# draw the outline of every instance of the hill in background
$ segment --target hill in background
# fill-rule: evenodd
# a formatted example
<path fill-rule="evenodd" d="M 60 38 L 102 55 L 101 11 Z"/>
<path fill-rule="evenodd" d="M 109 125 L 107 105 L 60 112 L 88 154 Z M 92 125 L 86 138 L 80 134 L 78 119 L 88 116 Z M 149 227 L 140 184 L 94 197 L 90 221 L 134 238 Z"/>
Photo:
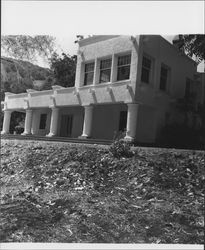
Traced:
<path fill-rule="evenodd" d="M 4 93 L 6 92 L 19 93 L 26 92 L 26 89 L 33 89 L 40 90 L 52 88 L 51 87 L 53 79 L 53 74 L 51 70 L 50 69 L 41 67 L 37 65 L 35 65 L 27 61 L 18 60 L 10 58 L 5 57 L 1 57 L 1 98 L 4 99 Z"/>

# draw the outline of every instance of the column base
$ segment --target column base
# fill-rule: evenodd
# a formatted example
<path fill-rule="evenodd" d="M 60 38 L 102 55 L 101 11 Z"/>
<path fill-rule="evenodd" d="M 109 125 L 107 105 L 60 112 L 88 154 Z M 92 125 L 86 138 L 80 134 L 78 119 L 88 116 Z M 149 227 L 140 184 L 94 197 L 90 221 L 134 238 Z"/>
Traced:
<path fill-rule="evenodd" d="M 8 134 L 9 134 L 9 132 L 3 131 L 1 131 L 1 135 Z"/>
<path fill-rule="evenodd" d="M 124 139 L 124 141 L 133 143 L 135 140 L 136 139 L 130 136 L 125 136 Z"/>
<path fill-rule="evenodd" d="M 52 137 L 57 136 L 55 134 L 51 133 L 50 133 L 45 136 L 47 137 Z"/>
<path fill-rule="evenodd" d="M 27 135 L 32 135 L 32 133 L 24 132 L 20 135 L 26 136 Z"/>
<path fill-rule="evenodd" d="M 86 135 L 82 135 L 77 138 L 81 139 L 90 139 L 91 137 Z"/>

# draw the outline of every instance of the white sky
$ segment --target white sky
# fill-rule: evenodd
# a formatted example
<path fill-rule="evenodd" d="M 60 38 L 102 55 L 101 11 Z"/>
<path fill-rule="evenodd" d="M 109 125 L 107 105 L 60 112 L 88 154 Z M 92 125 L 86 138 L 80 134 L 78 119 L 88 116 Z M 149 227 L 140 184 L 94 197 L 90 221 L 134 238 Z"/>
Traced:
<path fill-rule="evenodd" d="M 2 0 L 2 35 L 17 35 L 21 34 L 34 35 L 42 35 L 48 34 L 57 37 L 57 41 L 65 52 L 71 55 L 75 54 L 77 50 L 77 44 L 73 44 L 78 34 L 87 36 L 93 34 L 121 34 L 125 35 L 148 34 L 161 34 L 170 41 L 175 34 L 196 33 L 204 33 L 204 1 L 113 1 L 14 1 Z M 165 35 L 169 35 L 168 39 Z"/>

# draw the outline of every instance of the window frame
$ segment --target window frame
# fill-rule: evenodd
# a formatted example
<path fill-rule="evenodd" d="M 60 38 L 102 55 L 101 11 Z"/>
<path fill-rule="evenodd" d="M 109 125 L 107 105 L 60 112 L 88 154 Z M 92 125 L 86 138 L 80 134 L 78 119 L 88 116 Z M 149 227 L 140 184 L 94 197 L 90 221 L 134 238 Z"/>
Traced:
<path fill-rule="evenodd" d="M 112 57 L 110 57 L 108 58 L 100 59 L 99 68 L 99 84 L 107 83 L 111 81 L 111 77 L 112 65 Z M 109 81 L 102 81 L 101 76 L 102 78 L 102 74 L 104 71 L 108 71 L 109 69 Z M 101 65 L 103 61 L 107 61 L 109 60 L 110 62 L 110 66 L 106 68 L 101 68 Z"/>
<path fill-rule="evenodd" d="M 171 70 L 169 66 L 168 66 L 163 63 L 162 63 L 160 68 L 160 72 L 159 87 L 160 91 L 166 91 L 164 92 L 168 91 L 170 79 L 170 74 Z M 162 75 L 162 68 L 166 69 L 167 71 L 166 79 L 165 88 L 162 88 L 162 86 L 161 79 L 163 78 Z"/>
<path fill-rule="evenodd" d="M 123 81 L 130 80 L 131 66 L 132 59 L 132 55 L 131 50 L 129 53 L 128 51 L 125 55 L 125 53 L 123 54 L 117 55 L 117 63 L 116 68 L 117 66 L 116 73 L 116 81 Z M 129 67 L 129 76 L 128 78 L 120 79 L 119 78 L 119 69 L 126 68 Z M 131 62 L 121 65 L 119 65 L 119 58 L 126 57 L 128 56 L 130 57 L 129 61 Z"/>
<path fill-rule="evenodd" d="M 152 58 L 149 56 L 145 54 L 144 53 L 142 57 L 141 70 L 141 74 L 140 79 L 142 83 L 149 84 L 149 85 L 151 84 L 152 76 L 154 62 L 153 58 Z M 144 81 L 146 80 L 141 78 L 143 78 L 143 70 L 147 71 L 147 70 L 149 71 L 148 80 L 149 81 Z M 148 66 L 143 65 L 143 60 L 144 58 L 150 61 L 150 68 L 146 67 Z"/>
<path fill-rule="evenodd" d="M 84 78 L 83 85 L 85 86 L 92 85 L 94 80 L 95 66 L 95 61 L 91 61 L 89 62 L 85 62 L 84 67 Z M 89 83 L 87 81 L 88 77 L 86 77 L 90 74 L 92 74 L 92 83 L 87 84 Z M 93 70 L 86 71 L 86 66 L 89 65 L 90 65 L 93 64 Z"/>

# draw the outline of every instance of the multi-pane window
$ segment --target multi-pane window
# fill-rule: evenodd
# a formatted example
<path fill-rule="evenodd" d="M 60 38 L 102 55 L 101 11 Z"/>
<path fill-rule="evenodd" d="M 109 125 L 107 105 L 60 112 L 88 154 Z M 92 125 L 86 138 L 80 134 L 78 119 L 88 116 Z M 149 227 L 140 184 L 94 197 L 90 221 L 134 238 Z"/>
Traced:
<path fill-rule="evenodd" d="M 99 81 L 100 83 L 109 82 L 110 80 L 111 71 L 111 67 L 112 59 L 104 59 L 106 60 L 101 60 L 100 63 L 100 77 Z"/>
<path fill-rule="evenodd" d="M 47 114 L 41 114 L 40 118 L 40 122 L 39 129 L 45 129 L 46 127 Z"/>
<path fill-rule="evenodd" d="M 166 67 L 162 65 L 161 67 L 160 78 L 160 90 L 165 90 L 167 89 L 168 79 L 168 72 L 169 72 L 167 67 Z"/>
<path fill-rule="evenodd" d="M 119 56 L 118 58 L 117 71 L 117 81 L 129 79 L 130 77 L 130 70 L 131 58 L 131 54 L 123 56 Z"/>
<path fill-rule="evenodd" d="M 94 70 L 94 61 L 93 63 L 89 63 L 85 64 L 85 68 L 84 81 L 84 85 L 89 85 L 93 84 Z"/>
<path fill-rule="evenodd" d="M 151 69 L 152 61 L 148 58 L 144 56 L 143 55 L 142 65 L 141 80 L 141 81 L 146 83 L 150 83 L 151 73 Z"/>

